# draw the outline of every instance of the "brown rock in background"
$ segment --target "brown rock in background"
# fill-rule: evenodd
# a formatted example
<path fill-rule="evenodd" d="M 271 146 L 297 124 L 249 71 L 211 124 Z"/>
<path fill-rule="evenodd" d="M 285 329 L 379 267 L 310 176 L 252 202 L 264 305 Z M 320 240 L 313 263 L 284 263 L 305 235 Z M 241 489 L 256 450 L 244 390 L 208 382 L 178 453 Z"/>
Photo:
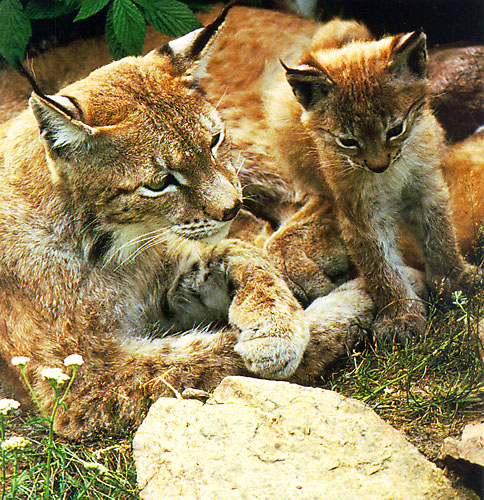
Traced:
<path fill-rule="evenodd" d="M 433 49 L 430 54 L 428 76 L 430 82 L 431 100 L 431 106 L 446 132 L 448 140 L 453 143 L 463 139 L 473 133 L 476 129 L 484 124 L 484 46 L 470 46 L 466 47 L 444 47 Z"/>

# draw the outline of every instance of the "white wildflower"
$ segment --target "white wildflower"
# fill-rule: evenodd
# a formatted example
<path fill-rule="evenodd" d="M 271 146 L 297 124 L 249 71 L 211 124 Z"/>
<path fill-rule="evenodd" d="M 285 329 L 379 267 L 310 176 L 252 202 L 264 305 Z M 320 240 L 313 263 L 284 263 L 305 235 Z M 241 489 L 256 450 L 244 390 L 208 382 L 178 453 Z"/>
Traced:
<path fill-rule="evenodd" d="M 83 466 L 88 470 L 96 471 L 100 473 L 101 474 L 109 474 L 109 469 L 108 469 L 103 465 L 99 463 L 93 462 L 83 462 Z"/>
<path fill-rule="evenodd" d="M 15 449 L 23 449 L 27 447 L 29 445 L 30 441 L 27 439 L 21 436 L 13 436 L 8 439 L 2 442 L 0 446 L 3 451 L 7 451 Z"/>
<path fill-rule="evenodd" d="M 48 381 L 48 382 L 53 381 L 57 382 L 58 384 L 62 384 L 70 379 L 70 376 L 65 373 L 59 368 L 47 368 L 43 370 L 42 369 L 41 375 L 44 379 Z"/>
<path fill-rule="evenodd" d="M 64 359 L 64 365 L 67 367 L 74 365 L 79 366 L 83 364 L 84 362 L 82 356 L 77 354 L 71 354 Z"/>
<path fill-rule="evenodd" d="M 13 357 L 11 361 L 12 365 L 17 366 L 25 366 L 30 360 L 30 358 L 29 357 L 21 356 L 15 356 L 17 357 Z"/>
<path fill-rule="evenodd" d="M 6 415 L 12 410 L 16 409 L 20 407 L 20 403 L 18 401 L 11 399 L 0 399 L 0 414 L 5 415 Z"/>

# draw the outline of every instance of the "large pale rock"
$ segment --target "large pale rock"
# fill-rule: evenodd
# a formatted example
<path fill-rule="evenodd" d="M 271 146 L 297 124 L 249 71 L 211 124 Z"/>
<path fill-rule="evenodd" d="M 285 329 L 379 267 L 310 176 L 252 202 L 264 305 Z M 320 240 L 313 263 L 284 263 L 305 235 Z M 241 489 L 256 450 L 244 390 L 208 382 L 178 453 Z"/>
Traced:
<path fill-rule="evenodd" d="M 377 499 L 436 499 L 440 500 L 461 498 L 438 468 L 426 459 L 397 431 L 383 421 L 368 407 L 360 402 L 326 390 L 303 387 L 288 383 L 237 377 L 227 377 L 206 403 L 194 400 L 160 399 L 153 406 L 134 438 L 133 447 L 142 499 L 149 500 L 170 498 L 199 499 L 322 499 L 326 500 Z"/>

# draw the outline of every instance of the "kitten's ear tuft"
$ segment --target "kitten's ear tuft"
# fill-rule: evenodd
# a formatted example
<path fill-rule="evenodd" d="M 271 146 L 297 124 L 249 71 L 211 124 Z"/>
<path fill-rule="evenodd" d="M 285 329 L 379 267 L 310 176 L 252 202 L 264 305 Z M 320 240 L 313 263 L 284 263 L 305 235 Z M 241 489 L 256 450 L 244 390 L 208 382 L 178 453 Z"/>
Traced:
<path fill-rule="evenodd" d="M 90 137 L 94 135 L 95 130 L 81 121 L 83 113 L 78 103 L 74 98 L 65 96 L 54 96 L 40 95 L 35 92 L 33 92 L 29 102 L 40 129 L 42 139 L 45 145 L 50 152 L 60 156 L 66 157 L 73 154 L 81 148 L 87 145 Z"/>
<path fill-rule="evenodd" d="M 184 36 L 171 41 L 153 52 L 171 57 L 174 64 L 178 71 L 195 80 L 205 75 L 205 69 L 209 59 L 209 53 L 217 36 L 220 32 L 225 22 L 228 12 L 239 0 L 234 0 L 226 5 L 214 21 L 206 26 L 193 31 Z"/>
<path fill-rule="evenodd" d="M 402 35 L 396 37 L 391 48 L 392 51 L 388 65 L 388 71 L 398 77 L 416 77 L 422 79 L 426 77 L 427 61 L 426 36 L 422 29 L 414 32 Z"/>
<path fill-rule="evenodd" d="M 335 85 L 330 78 L 322 70 L 307 66 L 295 68 L 290 68 L 280 61 L 286 72 L 286 78 L 291 87 L 296 98 L 305 110 L 311 110 L 319 102 L 327 97 Z"/>

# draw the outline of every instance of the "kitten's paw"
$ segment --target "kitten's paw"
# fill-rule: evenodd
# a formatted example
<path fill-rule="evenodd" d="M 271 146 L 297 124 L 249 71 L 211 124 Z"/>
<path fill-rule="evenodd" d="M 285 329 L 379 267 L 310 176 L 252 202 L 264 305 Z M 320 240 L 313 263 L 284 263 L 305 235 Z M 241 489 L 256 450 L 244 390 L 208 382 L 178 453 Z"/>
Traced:
<path fill-rule="evenodd" d="M 260 328 L 256 331 L 243 331 L 240 336 L 241 338 L 234 348 L 237 353 L 242 357 L 248 369 L 252 372 L 264 378 L 279 379 L 284 379 L 292 375 L 297 368 L 301 360 L 309 339 L 309 330 L 305 322 L 304 326 L 296 331 L 290 336 L 286 336 L 282 337 L 274 335 L 274 328 Z"/>
<path fill-rule="evenodd" d="M 397 316 L 391 315 L 383 315 L 375 321 L 373 330 L 375 339 L 377 343 L 385 345 L 396 343 L 407 345 L 413 338 L 417 338 L 425 333 L 427 324 L 427 319 L 426 314 L 419 312 L 408 312 Z"/>

